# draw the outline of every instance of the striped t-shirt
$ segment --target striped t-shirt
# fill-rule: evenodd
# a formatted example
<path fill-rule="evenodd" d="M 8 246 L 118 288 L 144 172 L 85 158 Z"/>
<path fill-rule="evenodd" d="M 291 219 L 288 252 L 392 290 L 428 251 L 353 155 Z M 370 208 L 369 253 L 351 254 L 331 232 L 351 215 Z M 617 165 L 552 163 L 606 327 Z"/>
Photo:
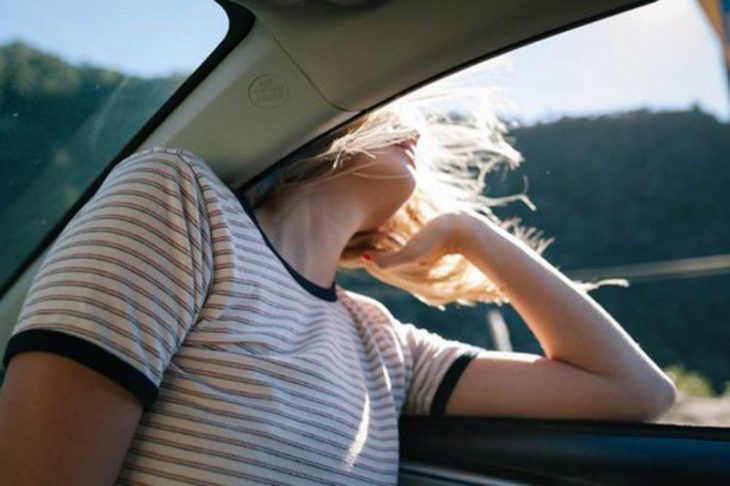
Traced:
<path fill-rule="evenodd" d="M 73 218 L 50 249 L 32 283 L 2 360 L 5 366 L 16 353 L 37 349 L 69 357 L 107 376 L 138 397 L 145 409 L 118 478 L 118 484 L 145 483 L 233 484 L 248 483 L 291 484 L 396 484 L 399 458 L 398 415 L 440 415 L 461 372 L 481 348 L 448 339 L 396 319 L 380 302 L 333 284 L 326 289 L 306 279 L 281 258 L 260 227 L 246 198 L 236 196 L 198 156 L 183 150 L 153 148 L 127 158 L 112 170 L 98 191 Z"/>

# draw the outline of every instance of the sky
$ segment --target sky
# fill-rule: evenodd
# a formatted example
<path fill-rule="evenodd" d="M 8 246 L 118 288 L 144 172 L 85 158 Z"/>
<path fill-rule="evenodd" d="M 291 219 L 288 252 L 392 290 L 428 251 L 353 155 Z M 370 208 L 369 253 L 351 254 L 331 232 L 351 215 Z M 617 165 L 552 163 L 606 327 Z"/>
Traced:
<path fill-rule="evenodd" d="M 174 72 L 189 73 L 198 66 L 224 37 L 228 26 L 228 20 L 223 10 L 212 0 L 133 0 L 109 1 L 69 0 L 3 0 L 0 4 L 0 46 L 14 40 L 22 40 L 40 49 L 57 55 L 74 64 L 85 62 L 122 71 L 129 74 L 144 76 L 167 75 Z"/>
<path fill-rule="evenodd" d="M 506 97 L 518 105 L 520 117 L 526 120 L 551 120 L 563 115 L 586 115 L 635 109 L 642 107 L 661 109 L 686 109 L 695 104 L 724 121 L 730 121 L 730 89 L 722 55 L 721 44 L 704 13 L 695 0 L 661 0 L 654 3 L 546 39 L 481 64 L 461 75 L 472 76 L 501 88 Z"/>
<path fill-rule="evenodd" d="M 730 94 L 719 42 L 695 0 L 661 0 L 655 3 L 531 44 L 475 66 L 457 76 L 498 87 L 514 107 L 504 113 L 525 122 L 550 121 L 564 115 L 588 115 L 644 108 L 663 110 L 687 109 L 695 105 L 724 121 L 730 121 Z M 227 28 L 225 13 L 211 0 L 126 0 L 122 2 L 90 2 L 86 0 L 36 0 L 32 2 L 6 1 L 0 7 L 0 45 L 16 40 L 22 40 L 76 64 L 85 62 L 141 76 L 156 76 L 179 72 L 190 73 L 221 40 Z"/>

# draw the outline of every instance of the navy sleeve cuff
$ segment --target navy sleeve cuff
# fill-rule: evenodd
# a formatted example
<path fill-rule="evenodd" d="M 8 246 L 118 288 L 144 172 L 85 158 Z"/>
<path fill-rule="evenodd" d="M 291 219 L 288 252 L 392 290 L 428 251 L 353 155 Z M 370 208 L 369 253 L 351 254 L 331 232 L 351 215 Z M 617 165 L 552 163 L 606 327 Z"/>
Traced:
<path fill-rule="evenodd" d="M 12 336 L 7 345 L 2 361 L 5 369 L 14 355 L 26 351 L 44 351 L 64 356 L 74 360 L 98 372 L 122 386 L 138 398 L 146 411 L 149 409 L 157 397 L 158 389 L 156 385 L 138 370 L 123 360 L 97 345 L 93 343 L 69 334 L 60 331 L 41 329 L 29 329 Z"/>
<path fill-rule="evenodd" d="M 478 355 L 477 351 L 469 351 L 465 353 L 455 360 L 451 365 L 444 376 L 436 392 L 431 405 L 430 415 L 435 416 L 441 416 L 445 415 L 446 406 L 451 394 L 464 370 L 471 361 Z"/>

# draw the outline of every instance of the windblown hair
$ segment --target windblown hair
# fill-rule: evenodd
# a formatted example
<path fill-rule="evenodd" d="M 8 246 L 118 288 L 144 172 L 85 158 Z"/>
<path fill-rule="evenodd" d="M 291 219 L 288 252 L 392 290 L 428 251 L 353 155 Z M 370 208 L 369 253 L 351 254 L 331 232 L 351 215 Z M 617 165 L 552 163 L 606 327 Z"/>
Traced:
<path fill-rule="evenodd" d="M 502 165 L 514 170 L 523 162 L 523 157 L 506 141 L 506 125 L 500 121 L 495 113 L 495 104 L 498 100 L 492 88 L 458 87 L 439 88 L 427 87 L 376 110 L 370 111 L 353 123 L 335 133 L 281 170 L 262 195 L 260 187 L 255 206 L 270 203 L 283 196 L 290 190 L 309 188 L 353 171 L 346 162 L 360 152 L 374 158 L 370 151 L 408 139 L 416 129 L 420 135 L 415 154 L 417 186 L 411 198 L 378 230 L 356 233 L 347 244 L 340 258 L 339 267 L 349 269 L 363 268 L 376 279 L 407 291 L 423 302 L 443 310 L 446 303 L 457 303 L 472 306 L 479 302 L 505 303 L 509 301 L 484 274 L 460 254 L 446 255 L 430 266 L 410 265 L 383 269 L 373 265 L 365 265 L 360 258 L 361 252 L 370 250 L 397 251 L 431 219 L 445 211 L 470 210 L 481 214 L 511 233 L 535 251 L 541 254 L 553 240 L 544 237 L 540 230 L 523 226 L 518 218 L 500 220 L 490 208 L 519 200 L 535 211 L 535 206 L 524 192 L 504 197 L 493 198 L 486 195 L 486 175 Z M 598 283 L 575 282 L 578 288 L 587 291 L 606 283 L 623 284 L 606 280 Z"/>

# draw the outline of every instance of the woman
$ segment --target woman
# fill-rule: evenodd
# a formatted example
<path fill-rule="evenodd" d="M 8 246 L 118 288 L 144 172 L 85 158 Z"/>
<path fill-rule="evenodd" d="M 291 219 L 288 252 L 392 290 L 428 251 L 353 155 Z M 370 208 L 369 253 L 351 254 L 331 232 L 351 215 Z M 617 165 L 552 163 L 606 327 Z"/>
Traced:
<path fill-rule="evenodd" d="M 236 197 L 194 153 L 171 149 L 151 149 L 122 161 L 59 237 L 35 277 L 3 359 L 8 373 L 0 398 L 0 482 L 5 483 L 258 483 L 395 484 L 398 470 L 398 415 L 429 414 L 644 420 L 662 415 L 674 401 L 674 385 L 610 316 L 583 291 L 592 286 L 572 283 L 538 255 L 547 242 L 514 221 L 501 223 L 487 208 L 525 195 L 494 201 L 483 196 L 484 174 L 501 163 L 519 164 L 519 156 L 502 138 L 503 128 L 474 104 L 464 106 L 477 115 L 450 121 L 424 109 L 424 98 L 408 98 L 365 116 L 277 175 L 273 185 L 264 183 Z M 333 281 L 337 268 L 363 268 L 380 280 L 401 287 L 428 304 L 511 302 L 537 337 L 547 356 L 489 351 L 438 336 L 396 318 L 378 301 L 343 289 Z"/>

